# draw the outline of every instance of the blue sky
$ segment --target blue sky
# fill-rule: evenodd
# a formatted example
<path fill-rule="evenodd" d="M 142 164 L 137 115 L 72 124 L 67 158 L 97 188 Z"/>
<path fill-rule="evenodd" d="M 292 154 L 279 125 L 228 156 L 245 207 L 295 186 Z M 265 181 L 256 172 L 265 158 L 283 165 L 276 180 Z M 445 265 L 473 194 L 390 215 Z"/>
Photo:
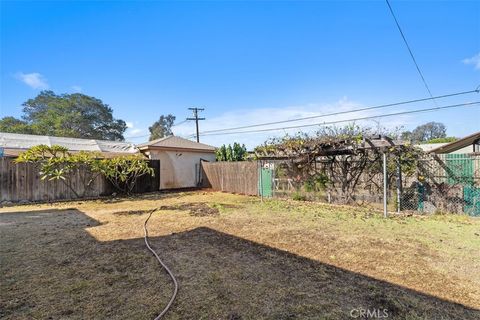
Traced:
<path fill-rule="evenodd" d="M 428 96 L 384 1 L 325 1 L 239 2 L 227 1 L 163 2 L 155 1 L 133 2 L 57 1 L 49 2 L 1 1 L 0 116 L 21 116 L 21 103 L 47 88 L 59 93 L 79 91 L 100 98 L 114 109 L 114 115 L 128 122 L 127 140 L 141 142 L 147 140 L 148 128 L 161 114 L 173 113 L 180 122 L 189 115 L 188 106 L 204 106 L 207 120 L 200 123 L 202 131 L 286 119 Z M 480 84 L 480 2 L 444 1 L 409 2 L 390 0 L 426 79 L 434 95 L 474 89 Z M 474 107 L 377 120 L 382 125 L 390 128 L 401 125 L 409 129 L 428 121 L 440 121 L 447 125 L 449 135 L 462 136 L 480 129 L 480 107 Z M 217 145 L 239 140 L 251 147 L 272 136 L 286 132 L 203 137 L 202 142 Z M 327 121 L 435 106 L 431 102 L 375 111 L 321 119 Z M 438 105 L 480 100 L 480 93 L 462 97 L 437 101 Z M 186 123 L 175 128 L 175 134 L 186 136 L 194 132 L 193 123 Z M 367 121 L 363 125 L 376 126 L 377 122 Z"/>

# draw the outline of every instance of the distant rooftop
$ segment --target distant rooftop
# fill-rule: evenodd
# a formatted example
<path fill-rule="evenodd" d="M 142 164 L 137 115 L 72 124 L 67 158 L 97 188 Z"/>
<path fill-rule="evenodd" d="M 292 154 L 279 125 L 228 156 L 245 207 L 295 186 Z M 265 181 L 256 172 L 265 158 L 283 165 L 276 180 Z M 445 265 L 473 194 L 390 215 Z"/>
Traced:
<path fill-rule="evenodd" d="M 454 152 L 465 147 L 469 145 L 476 144 L 480 144 L 480 132 L 475 132 L 475 133 L 450 143 L 448 143 L 433 149 L 429 152 L 440 154 L 449 153 Z"/>
<path fill-rule="evenodd" d="M 99 152 L 105 154 L 133 154 L 138 152 L 138 150 L 133 143 L 114 141 L 87 139 L 34 135 L 7 133 L 0 132 L 0 147 L 4 147 L 6 156 L 16 156 L 20 153 L 34 146 L 43 144 L 49 146 L 58 145 L 66 148 L 73 152 L 84 151 Z"/>
<path fill-rule="evenodd" d="M 419 144 L 415 146 L 421 149 L 425 152 L 430 152 L 430 151 L 443 146 L 449 143 L 427 143 L 423 144 Z"/>
<path fill-rule="evenodd" d="M 200 143 L 172 135 L 170 136 L 151 141 L 141 144 L 136 145 L 140 150 L 151 149 L 187 149 L 205 151 L 210 152 L 214 152 L 216 148 L 212 146 L 206 144 Z"/>

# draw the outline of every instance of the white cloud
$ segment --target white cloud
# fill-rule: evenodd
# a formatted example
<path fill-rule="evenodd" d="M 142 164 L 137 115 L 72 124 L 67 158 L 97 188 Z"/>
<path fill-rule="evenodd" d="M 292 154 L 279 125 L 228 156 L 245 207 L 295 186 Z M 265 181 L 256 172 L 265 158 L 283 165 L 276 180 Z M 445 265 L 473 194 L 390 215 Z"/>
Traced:
<path fill-rule="evenodd" d="M 136 127 L 135 123 L 131 121 L 126 121 L 127 130 L 126 131 L 124 135 L 125 137 L 128 141 L 143 142 L 148 140 L 148 130 L 144 128 L 142 128 Z"/>
<path fill-rule="evenodd" d="M 44 77 L 44 76 L 39 73 L 26 73 L 20 72 L 15 75 L 16 78 L 24 83 L 34 89 L 47 89 L 48 85 L 47 81 Z"/>
<path fill-rule="evenodd" d="M 243 126 L 260 123 L 281 121 L 286 120 L 315 116 L 342 111 L 348 111 L 361 108 L 361 104 L 344 97 L 337 102 L 330 104 L 310 104 L 302 106 L 296 106 L 277 108 L 261 108 L 228 112 L 215 117 L 207 117 L 207 121 L 200 121 L 200 132 L 205 131 Z M 391 109 L 377 112 L 373 110 L 330 116 L 321 117 L 305 120 L 245 129 L 231 130 L 234 131 L 244 131 L 260 129 L 275 128 L 302 125 L 313 125 L 309 127 L 288 129 L 282 130 L 240 134 L 232 134 L 205 136 L 200 136 L 201 142 L 216 146 L 236 142 L 244 143 L 250 149 L 264 142 L 272 137 L 282 136 L 286 134 L 294 134 L 300 131 L 305 132 L 315 132 L 319 127 L 317 124 L 325 122 L 347 120 L 354 118 L 368 117 L 377 114 L 398 112 L 403 110 L 398 109 L 392 110 Z M 370 120 L 356 121 L 357 124 L 364 126 L 377 127 L 379 121 L 384 128 L 392 129 L 407 124 L 411 118 L 410 116 L 396 116 Z M 190 137 L 195 131 L 195 126 L 193 122 L 188 122 L 173 128 L 174 134 L 183 137 Z M 337 123 L 337 126 L 343 126 L 349 122 Z"/>
<path fill-rule="evenodd" d="M 75 92 L 82 92 L 82 87 L 77 85 L 73 85 L 72 87 L 71 85 L 71 90 L 73 90 Z"/>
<path fill-rule="evenodd" d="M 465 64 L 472 65 L 473 65 L 475 70 L 480 70 L 480 51 L 479 53 L 469 58 L 467 58 L 461 61 Z"/>
<path fill-rule="evenodd" d="M 131 132 L 129 133 L 134 134 L 138 134 L 144 131 L 142 130 L 144 129 L 136 128 L 129 131 Z"/>

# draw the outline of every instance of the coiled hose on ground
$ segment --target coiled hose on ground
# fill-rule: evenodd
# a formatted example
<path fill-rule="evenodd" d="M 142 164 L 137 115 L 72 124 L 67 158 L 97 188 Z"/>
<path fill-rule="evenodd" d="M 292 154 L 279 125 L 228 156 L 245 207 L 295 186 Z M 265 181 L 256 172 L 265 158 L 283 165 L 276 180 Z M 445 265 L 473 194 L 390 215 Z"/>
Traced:
<path fill-rule="evenodd" d="M 158 208 L 156 208 L 150 211 L 148 216 L 144 223 L 144 237 L 145 243 L 147 247 L 153 254 L 161 265 L 167 272 L 172 280 L 174 284 L 174 290 L 172 296 L 170 300 L 161 313 L 157 315 L 154 319 L 155 320 L 161 319 L 168 311 L 175 299 L 178 291 L 178 283 L 175 277 L 172 272 L 168 267 L 161 259 L 159 256 L 151 247 L 148 240 L 148 232 L 147 225 L 149 220 L 154 212 L 158 210 Z"/>

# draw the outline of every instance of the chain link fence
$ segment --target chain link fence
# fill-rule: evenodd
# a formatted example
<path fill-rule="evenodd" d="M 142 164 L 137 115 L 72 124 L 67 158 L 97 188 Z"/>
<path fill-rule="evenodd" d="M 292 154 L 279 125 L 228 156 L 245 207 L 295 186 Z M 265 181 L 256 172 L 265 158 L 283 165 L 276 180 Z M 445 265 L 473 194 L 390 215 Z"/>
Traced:
<path fill-rule="evenodd" d="M 389 158 L 387 164 L 387 184 L 388 210 L 393 211 L 413 211 L 427 213 L 445 212 L 454 213 L 463 213 L 475 216 L 480 216 L 480 154 L 447 154 L 445 155 L 427 155 L 415 160 L 415 165 L 405 165 L 405 160 Z M 383 186 L 384 176 L 381 169 L 383 165 L 382 158 L 377 156 L 370 159 L 357 160 L 351 157 L 340 158 L 334 161 L 327 157 L 315 158 L 310 170 L 300 170 L 296 167 L 294 159 L 282 160 L 260 160 L 259 189 L 259 194 L 265 197 L 288 198 L 299 200 L 311 200 L 331 203 L 369 205 L 381 207 L 383 202 Z M 367 165 L 379 170 L 368 170 L 371 174 L 365 174 L 362 170 Z"/>
<path fill-rule="evenodd" d="M 480 155 L 462 154 L 447 154 L 445 155 L 432 155 L 419 160 L 418 164 L 417 175 L 407 178 L 403 187 L 400 205 L 400 210 L 411 210 L 429 213 L 438 212 L 464 213 L 475 216 L 480 216 Z"/>

